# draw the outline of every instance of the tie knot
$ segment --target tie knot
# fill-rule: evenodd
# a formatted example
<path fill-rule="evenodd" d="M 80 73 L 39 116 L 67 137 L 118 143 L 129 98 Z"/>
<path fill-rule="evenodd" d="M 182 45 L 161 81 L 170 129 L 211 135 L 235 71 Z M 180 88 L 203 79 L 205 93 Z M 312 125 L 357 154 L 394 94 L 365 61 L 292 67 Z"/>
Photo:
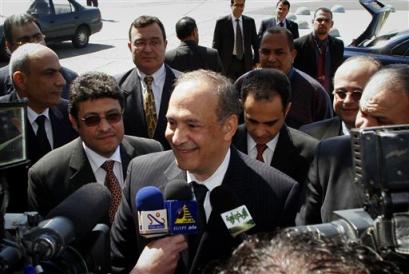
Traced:
<path fill-rule="evenodd" d="M 46 118 L 45 115 L 40 115 L 36 118 L 36 122 L 38 126 L 43 126 Z"/>
<path fill-rule="evenodd" d="M 206 186 L 202 184 L 198 184 L 197 182 L 193 182 L 190 184 L 192 184 L 196 199 L 200 204 L 203 204 L 204 200 L 206 196 L 207 191 L 208 193 L 208 188 Z"/>
<path fill-rule="evenodd" d="M 107 160 L 109 161 L 105 161 L 101 166 L 106 172 L 111 172 L 113 171 L 113 167 L 115 162 L 112 160 Z"/>
<path fill-rule="evenodd" d="M 256 148 L 258 153 L 261 154 L 267 149 L 267 145 L 265 144 L 256 144 Z"/>
<path fill-rule="evenodd" d="M 152 86 L 152 85 L 154 78 L 152 76 L 148 75 L 144 77 L 144 82 L 145 82 L 147 86 L 151 88 Z"/>

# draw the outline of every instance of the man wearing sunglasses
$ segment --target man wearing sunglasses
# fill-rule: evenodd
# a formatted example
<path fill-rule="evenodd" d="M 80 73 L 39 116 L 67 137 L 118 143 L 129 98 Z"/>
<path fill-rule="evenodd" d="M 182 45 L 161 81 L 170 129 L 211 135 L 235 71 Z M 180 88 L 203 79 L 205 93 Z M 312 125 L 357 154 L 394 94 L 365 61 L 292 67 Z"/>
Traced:
<path fill-rule="evenodd" d="M 123 97 L 114 78 L 103 73 L 93 72 L 79 76 L 72 84 L 69 108 L 69 115 L 72 125 L 78 132 L 80 137 L 60 148 L 49 153 L 30 169 L 29 176 L 28 197 L 30 206 L 44 216 L 54 207 L 84 184 L 95 182 L 106 185 L 111 191 L 113 197 L 112 202 L 113 216 L 109 215 L 111 223 L 116 209 L 115 201 L 119 202 L 128 164 L 132 158 L 140 155 L 163 150 L 158 141 L 124 135 L 124 129 L 122 117 L 123 111 Z"/>
<path fill-rule="evenodd" d="M 354 181 L 352 153 L 350 136 L 339 136 L 319 142 L 316 154 L 309 171 L 307 182 L 308 186 L 306 199 L 296 220 L 297 225 L 324 223 L 334 220 L 333 212 L 337 210 L 359 208 L 363 206 L 363 195 L 362 190 Z M 381 69 L 371 77 L 364 89 L 359 104 L 359 110 L 355 122 L 356 128 L 364 128 L 375 126 L 409 124 L 409 65 L 400 64 L 387 66 Z"/>
<path fill-rule="evenodd" d="M 336 117 L 316 122 L 302 126 L 300 130 L 310 135 L 319 140 L 325 139 L 341 135 L 349 135 L 349 129 L 355 126 L 355 120 L 359 107 L 359 101 L 362 95 L 362 92 L 366 84 L 371 76 L 380 69 L 381 64 L 374 59 L 368 56 L 355 56 L 348 59 L 338 68 L 335 74 L 334 79 L 333 103 L 334 111 L 337 115 Z"/>
<path fill-rule="evenodd" d="M 7 17 L 4 22 L 4 35 L 7 49 L 12 53 L 20 46 L 27 43 L 38 43 L 44 45 L 46 45 L 44 33 L 43 34 L 37 21 L 29 14 L 24 13 L 22 14 L 17 14 Z M 6 66 L 0 69 L 0 96 L 15 91 L 9 72 L 9 66 Z M 69 94 L 69 86 L 72 81 L 78 75 L 73 71 L 62 66 L 61 73 L 66 83 L 65 83 L 61 97 L 68 100 Z"/>

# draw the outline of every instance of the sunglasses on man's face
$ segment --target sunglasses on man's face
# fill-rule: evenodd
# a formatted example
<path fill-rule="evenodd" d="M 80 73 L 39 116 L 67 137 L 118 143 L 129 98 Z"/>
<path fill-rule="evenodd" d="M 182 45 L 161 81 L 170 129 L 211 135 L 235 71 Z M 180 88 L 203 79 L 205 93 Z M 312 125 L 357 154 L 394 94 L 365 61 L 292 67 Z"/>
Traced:
<path fill-rule="evenodd" d="M 116 112 L 110 112 L 105 114 L 105 116 L 100 116 L 97 114 L 90 114 L 79 119 L 84 122 L 86 126 L 91 127 L 99 125 L 102 119 L 106 119 L 109 124 L 113 124 L 117 123 L 121 120 L 122 116 L 122 112 L 118 112 L 114 111 Z"/>
<path fill-rule="evenodd" d="M 351 96 L 353 100 L 358 101 L 361 99 L 362 95 L 362 90 L 358 90 L 360 89 L 349 92 L 351 91 L 341 90 L 334 90 L 333 93 L 335 95 L 339 98 L 341 99 L 345 99 L 347 96 L 347 95 Z"/>

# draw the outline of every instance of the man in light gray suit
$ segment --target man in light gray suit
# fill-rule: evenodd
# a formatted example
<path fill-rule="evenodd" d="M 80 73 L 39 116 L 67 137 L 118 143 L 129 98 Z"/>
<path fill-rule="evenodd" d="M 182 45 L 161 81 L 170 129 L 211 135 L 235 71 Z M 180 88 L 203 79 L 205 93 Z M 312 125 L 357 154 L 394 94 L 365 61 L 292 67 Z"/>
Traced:
<path fill-rule="evenodd" d="M 69 106 L 69 115 L 72 125 L 78 132 L 80 137 L 65 145 L 47 154 L 36 163 L 29 171 L 28 199 L 30 207 L 44 216 L 54 207 L 83 185 L 94 182 L 105 184 L 107 172 L 103 166 L 106 161 L 113 161 L 113 172 L 119 185 L 123 187 L 127 168 L 131 159 L 139 155 L 162 150 L 160 143 L 156 141 L 138 137 L 124 136 L 124 129 L 122 117 L 123 109 L 123 96 L 114 78 L 103 73 L 96 72 L 83 74 L 73 82 L 71 89 L 71 96 Z"/>

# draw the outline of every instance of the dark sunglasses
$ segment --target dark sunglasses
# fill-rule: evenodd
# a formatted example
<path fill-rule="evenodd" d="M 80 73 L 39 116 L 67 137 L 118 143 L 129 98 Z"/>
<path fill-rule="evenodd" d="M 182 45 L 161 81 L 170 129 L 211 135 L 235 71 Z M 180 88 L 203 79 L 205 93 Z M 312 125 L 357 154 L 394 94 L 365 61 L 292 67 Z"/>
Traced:
<path fill-rule="evenodd" d="M 354 99 L 352 100 L 359 101 L 361 99 L 362 95 L 362 90 L 355 90 L 351 92 L 343 90 L 335 90 L 334 89 L 333 94 L 337 96 L 341 99 L 345 99 L 346 98 L 348 94 Z"/>
<path fill-rule="evenodd" d="M 85 117 L 79 119 L 82 121 L 84 121 L 84 122 L 86 126 L 91 127 L 99 125 L 102 119 L 106 119 L 109 124 L 112 124 L 117 123 L 121 120 L 122 116 L 122 113 L 120 112 L 111 112 L 105 114 L 105 117 L 102 117 L 96 114 L 91 114 Z"/>

